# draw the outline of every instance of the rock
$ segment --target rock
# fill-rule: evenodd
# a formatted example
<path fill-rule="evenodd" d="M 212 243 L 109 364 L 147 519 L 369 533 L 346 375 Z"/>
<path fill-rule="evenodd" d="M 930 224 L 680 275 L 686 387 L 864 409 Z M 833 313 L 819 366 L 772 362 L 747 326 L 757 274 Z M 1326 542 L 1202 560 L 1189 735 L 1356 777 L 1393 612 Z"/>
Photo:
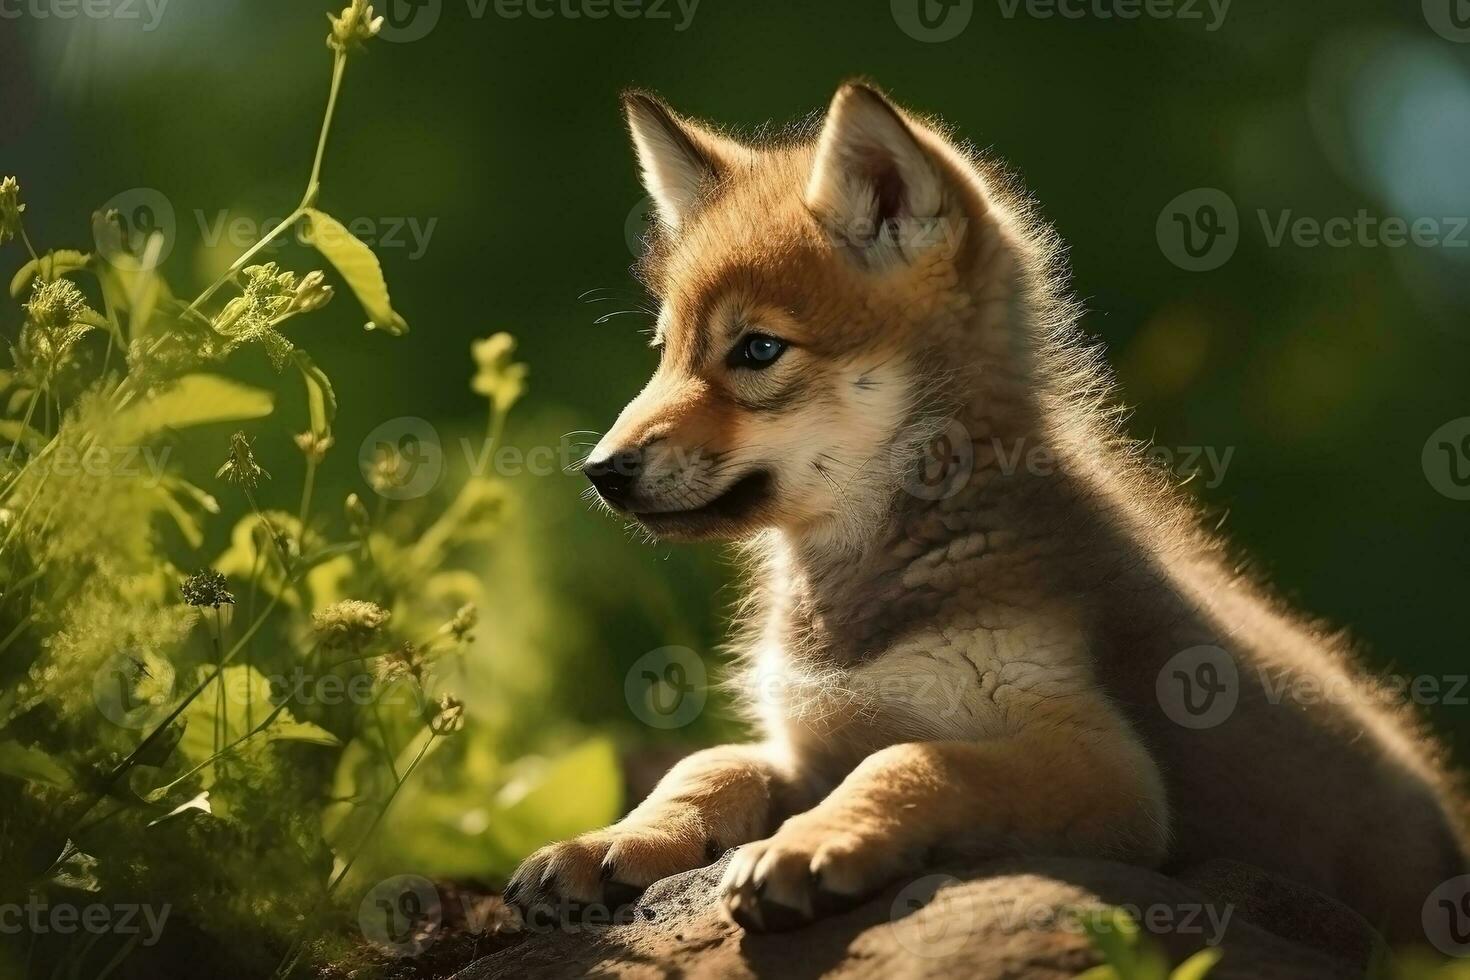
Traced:
<path fill-rule="evenodd" d="M 1109 862 L 1058 858 L 1029 858 L 941 868 L 893 886 L 855 910 L 785 934 L 748 934 L 723 919 L 714 896 L 725 862 L 657 882 L 630 908 L 617 911 L 615 925 L 578 922 L 531 924 L 519 944 L 476 961 L 456 975 L 455 980 L 585 977 L 817 977 L 861 978 L 962 977 L 978 980 L 1049 980 L 1072 977 L 1100 960 L 1076 924 L 1076 914 L 1111 906 L 1127 908 L 1175 963 L 1208 944 L 1220 944 L 1225 953 L 1209 980 L 1332 980 L 1361 975 L 1376 941 L 1373 931 L 1350 910 L 1304 887 L 1233 862 L 1212 862 L 1173 879 L 1149 870 Z"/>

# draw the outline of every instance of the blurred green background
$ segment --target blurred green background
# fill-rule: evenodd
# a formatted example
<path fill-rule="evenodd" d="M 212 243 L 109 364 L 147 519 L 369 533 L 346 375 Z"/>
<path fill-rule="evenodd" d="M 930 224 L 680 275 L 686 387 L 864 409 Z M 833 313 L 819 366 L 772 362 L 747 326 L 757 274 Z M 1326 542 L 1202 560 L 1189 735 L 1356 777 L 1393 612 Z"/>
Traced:
<path fill-rule="evenodd" d="M 616 93 L 632 83 L 657 90 L 684 112 L 745 128 L 784 123 L 823 107 L 843 77 L 866 74 L 914 109 L 938 114 L 1017 169 L 1068 242 L 1088 329 L 1105 340 L 1134 413 L 1130 429 L 1165 446 L 1233 452 L 1219 486 L 1193 485 L 1226 529 L 1300 606 L 1353 629 L 1375 666 L 1411 674 L 1464 675 L 1470 505 L 1435 491 L 1420 456 L 1435 429 L 1470 412 L 1470 231 L 1439 247 L 1272 247 L 1258 216 L 1437 218 L 1470 215 L 1470 46 L 1440 34 L 1420 5 L 1343 0 L 1328 5 L 1236 0 L 1216 30 L 1203 2 L 1197 19 L 1040 18 L 991 0 L 974 4 L 970 23 L 955 39 L 930 44 L 906 33 L 888 0 L 701 0 L 690 19 L 670 0 L 664 17 L 507 17 L 459 0 L 443 0 L 431 29 L 414 41 L 377 42 L 350 66 L 325 169 L 321 206 L 345 221 L 368 219 L 398 307 L 414 328 L 403 340 L 362 332 L 360 311 L 341 299 L 294 337 L 334 378 L 341 403 L 337 447 L 321 474 L 327 500 L 362 488 L 356 444 L 384 420 L 419 415 L 440 427 L 451 467 L 466 468 L 453 439 L 482 425 L 484 402 L 468 389 L 470 340 L 501 329 L 515 333 L 532 378 L 506 438 L 519 447 L 569 445 L 606 426 L 654 367 L 639 314 L 596 320 L 644 301 L 630 273 L 642 202 Z M 86 214 L 130 188 L 156 188 L 175 209 L 172 273 L 180 292 L 200 289 L 241 250 L 210 241 L 221 214 L 259 224 L 288 212 L 301 196 L 327 88 L 324 5 L 296 0 L 171 0 L 155 23 L 140 0 L 138 20 L 23 16 L 0 19 L 0 170 L 20 176 L 37 247 L 87 247 Z M 718 702 L 692 727 L 664 733 L 642 726 L 623 700 L 623 675 L 641 654 L 669 643 L 692 646 L 718 665 L 733 568 L 719 549 L 654 546 L 586 508 L 578 476 L 519 476 L 518 532 L 499 559 L 517 570 L 484 614 L 488 624 L 513 623 L 482 646 L 489 683 L 514 692 L 511 725 L 526 748 L 596 730 L 627 744 L 702 742 L 735 728 Z M 1156 221 L 1171 199 L 1201 186 L 1223 189 L 1240 209 L 1240 247 L 1220 269 L 1191 273 L 1171 264 L 1156 239 Z M 293 506 L 300 466 L 287 423 L 271 419 L 256 448 L 278 479 L 263 489 L 263 506 Z M 1470 705 L 1430 706 L 1433 723 L 1470 751 Z M 395 6 L 389 27 L 412 35 L 426 23 Z M 267 255 L 302 270 L 320 263 L 288 247 Z"/>

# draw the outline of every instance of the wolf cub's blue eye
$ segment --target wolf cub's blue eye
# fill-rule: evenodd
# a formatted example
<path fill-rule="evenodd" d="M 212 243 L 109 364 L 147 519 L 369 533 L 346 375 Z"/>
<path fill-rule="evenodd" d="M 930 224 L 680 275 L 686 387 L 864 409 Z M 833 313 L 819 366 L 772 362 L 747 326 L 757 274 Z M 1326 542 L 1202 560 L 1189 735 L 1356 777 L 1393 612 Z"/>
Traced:
<path fill-rule="evenodd" d="M 788 347 L 783 340 L 762 334 L 750 334 L 743 338 L 732 353 L 731 365 L 753 369 L 762 369 L 774 363 Z"/>

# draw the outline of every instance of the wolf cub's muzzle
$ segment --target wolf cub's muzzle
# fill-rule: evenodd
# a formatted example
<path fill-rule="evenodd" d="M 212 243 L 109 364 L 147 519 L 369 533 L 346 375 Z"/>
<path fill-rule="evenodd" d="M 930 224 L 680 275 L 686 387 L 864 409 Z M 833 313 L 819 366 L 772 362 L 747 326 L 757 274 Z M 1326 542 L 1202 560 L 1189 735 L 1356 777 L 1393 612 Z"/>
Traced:
<path fill-rule="evenodd" d="M 679 494 L 676 502 L 665 493 L 651 492 L 645 484 L 654 479 L 645 449 L 632 449 L 590 458 L 581 469 L 600 497 L 612 508 L 635 519 L 655 533 L 682 538 L 722 537 L 741 532 L 771 498 L 774 490 L 773 474 L 764 469 L 752 469 L 702 500 Z"/>
<path fill-rule="evenodd" d="M 602 498 L 611 505 L 620 510 L 628 510 L 627 506 L 642 469 L 643 455 L 640 449 L 620 451 L 596 460 L 590 459 L 584 464 L 582 471 Z"/>

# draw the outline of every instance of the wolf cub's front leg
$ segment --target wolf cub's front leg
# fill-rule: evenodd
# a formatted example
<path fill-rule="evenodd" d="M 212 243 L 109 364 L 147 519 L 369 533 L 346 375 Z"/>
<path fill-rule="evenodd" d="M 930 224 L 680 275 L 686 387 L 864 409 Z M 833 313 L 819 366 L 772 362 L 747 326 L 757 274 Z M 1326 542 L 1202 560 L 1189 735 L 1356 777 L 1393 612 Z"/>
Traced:
<path fill-rule="evenodd" d="M 897 744 L 870 755 L 820 804 L 787 820 L 772 836 L 738 850 L 721 884 L 722 902 L 729 916 L 746 928 L 767 931 L 791 928 L 848 906 L 902 874 L 920 869 L 933 853 L 975 857 L 1017 853 L 1080 854 L 1154 865 L 1163 858 L 1168 839 L 1168 813 L 1162 783 L 1154 763 L 1126 726 L 1104 703 L 1080 704 L 1055 704 L 1020 731 L 1002 739 Z"/>
<path fill-rule="evenodd" d="M 537 850 L 520 865 L 506 891 L 506 899 L 524 905 L 559 899 L 581 904 L 602 903 L 611 906 L 624 905 L 655 880 L 711 863 L 725 849 L 754 840 L 770 832 L 780 818 L 788 780 L 774 753 L 761 745 L 731 745 L 700 751 L 679 762 L 661 781 L 645 801 L 614 826 Z"/>

